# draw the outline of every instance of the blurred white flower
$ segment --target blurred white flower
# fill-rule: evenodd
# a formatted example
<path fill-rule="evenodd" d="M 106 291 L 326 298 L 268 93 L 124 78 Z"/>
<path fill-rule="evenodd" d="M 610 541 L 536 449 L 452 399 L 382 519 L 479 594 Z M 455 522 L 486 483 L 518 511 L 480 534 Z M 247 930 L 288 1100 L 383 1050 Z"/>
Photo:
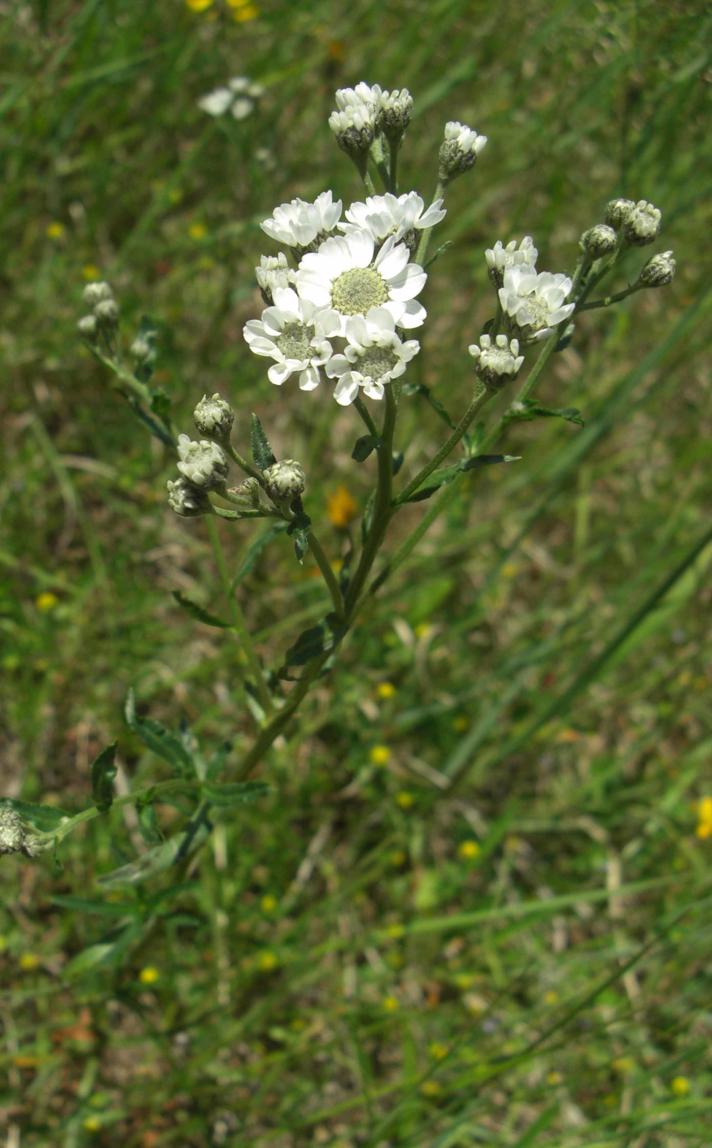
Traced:
<path fill-rule="evenodd" d="M 242 120 L 251 114 L 255 109 L 258 100 L 263 94 L 264 90 L 262 86 L 253 82 L 246 76 L 231 79 L 226 86 L 216 89 L 200 99 L 197 105 L 209 115 L 216 117 L 222 116 L 228 112 L 237 120 Z"/>
<path fill-rule="evenodd" d="M 565 303 L 572 287 L 572 280 L 565 275 L 546 272 L 537 273 L 532 267 L 509 267 L 504 274 L 504 282 L 498 293 L 502 308 L 526 338 L 537 340 L 546 337 L 554 327 L 570 316 L 576 307 L 574 303 Z"/>
<path fill-rule="evenodd" d="M 347 234 L 355 230 L 366 230 L 378 242 L 392 235 L 398 240 L 406 238 L 412 231 L 429 228 L 442 221 L 446 214 L 442 199 L 435 200 L 426 210 L 422 197 L 414 191 L 397 196 L 391 193 L 367 197 L 365 201 L 352 203 L 345 213 L 346 221 L 339 224 L 339 228 Z"/>
<path fill-rule="evenodd" d="M 275 208 L 271 217 L 261 223 L 262 230 L 273 239 L 288 246 L 306 248 L 318 239 L 326 238 L 334 229 L 341 215 L 342 205 L 341 200 L 333 201 L 332 192 L 328 190 L 320 194 L 312 204 L 296 198 Z"/>
<path fill-rule="evenodd" d="M 300 296 L 320 308 L 333 308 L 341 318 L 341 334 L 345 333 L 347 319 L 352 316 L 368 314 L 374 307 L 385 307 L 392 315 L 397 325 L 406 328 L 420 327 L 426 316 L 425 308 L 415 300 L 425 285 L 427 275 L 419 265 L 409 263 L 409 251 L 405 244 L 396 242 L 393 237 L 387 239 L 376 255 L 374 238 L 367 231 L 355 230 L 347 235 L 326 240 L 316 252 L 304 255 L 297 270 L 296 287 Z"/>
<path fill-rule="evenodd" d="M 300 390 L 311 390 L 318 386 L 320 379 L 320 369 L 333 354 L 329 337 L 337 334 L 340 327 L 339 315 L 327 308 L 320 309 L 307 300 L 299 298 L 292 288 L 277 288 L 274 292 L 274 304 L 263 311 L 261 319 L 248 321 L 244 328 L 244 336 L 253 353 L 276 360 L 267 372 L 272 384 L 281 385 L 294 373 L 298 373 Z"/>
<path fill-rule="evenodd" d="M 325 366 L 328 377 L 338 379 L 334 394 L 336 401 L 342 405 L 350 405 L 362 389 L 370 398 L 381 399 L 384 393 L 384 385 L 403 374 L 407 364 L 420 349 L 417 340 L 402 342 L 395 329 L 395 321 L 390 311 L 383 307 L 372 309 L 367 315 L 353 316 L 347 320 L 345 333 L 347 341 L 344 353 L 334 355 Z"/>

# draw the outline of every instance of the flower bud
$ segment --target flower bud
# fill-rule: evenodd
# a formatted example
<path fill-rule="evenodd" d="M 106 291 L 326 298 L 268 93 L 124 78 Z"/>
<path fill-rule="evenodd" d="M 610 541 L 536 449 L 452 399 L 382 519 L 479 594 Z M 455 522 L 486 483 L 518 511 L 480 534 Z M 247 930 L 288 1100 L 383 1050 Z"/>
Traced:
<path fill-rule="evenodd" d="M 597 224 L 582 234 L 579 243 L 582 250 L 592 259 L 600 258 L 615 251 L 618 245 L 618 237 L 614 228 L 606 224 Z"/>
<path fill-rule="evenodd" d="M 654 241 L 660 230 L 662 218 L 662 212 L 647 201 L 642 200 L 637 203 L 624 221 L 622 227 L 623 238 L 629 243 L 636 246 L 645 245 Z"/>
<path fill-rule="evenodd" d="M 263 473 L 266 485 L 267 493 L 275 500 L 287 500 L 291 501 L 303 492 L 305 488 L 305 474 L 303 468 L 297 461 L 288 459 L 276 463 L 266 469 Z"/>
<path fill-rule="evenodd" d="M 256 478 L 252 477 L 248 477 L 234 490 L 234 494 L 248 502 L 254 508 L 260 507 L 260 485 Z"/>
<path fill-rule="evenodd" d="M 84 289 L 83 294 L 84 300 L 89 306 L 94 307 L 99 303 L 109 300 L 113 298 L 113 293 L 111 288 L 108 283 L 101 281 L 95 281 L 87 284 Z"/>
<path fill-rule="evenodd" d="M 94 341 L 97 335 L 98 326 L 96 317 L 93 315 L 85 315 L 77 322 L 77 328 L 81 336 L 90 341 Z"/>
<path fill-rule="evenodd" d="M 635 202 L 624 198 L 618 198 L 609 202 L 606 208 L 605 215 L 605 223 L 617 230 L 621 227 L 635 208 Z"/>
<path fill-rule="evenodd" d="M 149 362 L 153 357 L 154 349 L 150 341 L 138 335 L 131 344 L 130 349 L 130 354 L 136 365 L 140 365 Z"/>
<path fill-rule="evenodd" d="M 644 265 L 638 277 L 637 286 L 648 288 L 655 288 L 667 285 L 672 281 L 676 272 L 676 263 L 671 250 L 655 255 Z"/>
<path fill-rule="evenodd" d="M 444 139 L 439 152 L 439 176 L 441 181 L 446 182 L 465 172 L 474 165 L 478 156 L 487 142 L 487 137 L 480 135 L 472 129 L 456 121 L 451 121 L 446 124 L 444 132 Z"/>
<path fill-rule="evenodd" d="M 94 312 L 99 327 L 114 328 L 118 325 L 119 312 L 117 304 L 113 298 L 107 298 L 96 304 Z"/>
<path fill-rule="evenodd" d="M 377 126 L 391 143 L 396 143 L 400 142 L 410 122 L 414 102 L 410 93 L 406 88 L 401 90 L 383 91 L 381 95 L 380 104 L 376 119 Z"/>
<path fill-rule="evenodd" d="M 270 306 L 273 302 L 273 296 L 276 289 L 288 288 L 294 283 L 296 272 L 290 269 L 287 258 L 284 252 L 280 252 L 275 256 L 261 256 L 259 266 L 254 269 L 257 282 L 265 302 Z"/>
<path fill-rule="evenodd" d="M 174 480 L 168 480 L 167 485 L 169 507 L 177 514 L 184 517 L 193 517 L 212 512 L 212 507 L 205 490 L 196 486 L 185 478 L 181 478 Z"/>
<path fill-rule="evenodd" d="M 32 834 L 28 833 L 24 822 L 15 809 L 8 802 L 1 802 L 0 807 L 0 854 L 22 853 L 30 858 L 40 851 L 39 844 Z"/>
<path fill-rule="evenodd" d="M 519 343 L 517 339 L 510 340 L 502 333 L 493 340 L 489 335 L 485 334 L 480 337 L 479 344 L 469 345 L 468 350 L 475 360 L 475 374 L 491 389 L 498 389 L 517 375 L 524 361 L 524 356 L 519 355 Z"/>
<path fill-rule="evenodd" d="M 329 126 L 334 134 L 338 145 L 345 153 L 358 162 L 364 163 L 375 136 L 375 125 L 373 115 L 370 111 L 354 106 L 340 111 L 333 111 L 329 117 Z"/>
<path fill-rule="evenodd" d="M 179 471 L 188 482 L 204 490 L 213 490 L 222 488 L 228 475 L 229 465 L 227 457 L 219 445 L 208 440 L 194 441 L 184 434 L 178 436 L 177 448 L 179 460 L 177 465 Z"/>
<path fill-rule="evenodd" d="M 224 444 L 229 441 L 230 435 L 234 420 L 234 415 L 231 406 L 216 392 L 212 397 L 204 396 L 197 405 L 193 413 L 194 422 L 199 433 Z"/>

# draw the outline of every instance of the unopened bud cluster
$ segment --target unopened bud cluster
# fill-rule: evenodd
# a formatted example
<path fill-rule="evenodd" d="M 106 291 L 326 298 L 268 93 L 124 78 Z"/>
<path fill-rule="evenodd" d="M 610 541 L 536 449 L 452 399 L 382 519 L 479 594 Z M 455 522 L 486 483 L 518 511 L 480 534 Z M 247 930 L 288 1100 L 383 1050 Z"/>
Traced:
<path fill-rule="evenodd" d="M 217 443 L 206 440 L 195 441 L 185 434 L 180 434 L 178 438 L 177 448 L 179 461 L 177 465 L 179 471 L 188 482 L 204 491 L 217 490 L 224 487 L 229 468 L 228 460 L 222 448 Z"/>
<path fill-rule="evenodd" d="M 89 341 L 95 341 L 100 333 L 112 335 L 118 326 L 119 310 L 111 288 L 108 283 L 102 281 L 87 283 L 83 293 L 84 301 L 91 309 L 91 313 L 84 316 L 78 321 L 78 329 L 80 334 Z"/>
<path fill-rule="evenodd" d="M 277 501 L 292 501 L 298 496 L 302 494 L 305 488 L 305 475 L 303 467 L 295 460 L 288 459 L 276 463 L 266 469 L 263 473 L 268 495 Z"/>
<path fill-rule="evenodd" d="M 204 395 L 195 408 L 193 414 L 195 426 L 199 433 L 219 443 L 226 444 L 229 440 L 234 421 L 234 414 L 229 404 L 218 392 L 210 396 Z"/>
<path fill-rule="evenodd" d="M 468 126 L 456 121 L 451 121 L 446 124 L 444 132 L 444 138 L 439 151 L 439 177 L 442 182 L 447 182 L 473 167 L 479 154 L 487 143 L 487 137 L 479 134 Z"/>
<path fill-rule="evenodd" d="M 255 269 L 255 278 L 265 301 L 269 306 L 273 303 L 275 290 L 289 288 L 294 282 L 297 274 L 290 268 L 285 252 L 280 252 L 275 256 L 261 256 L 260 263 Z"/>
<path fill-rule="evenodd" d="M 479 343 L 468 346 L 469 353 L 475 360 L 475 373 L 489 389 L 498 389 L 517 375 L 524 361 L 524 356 L 519 354 L 519 343 L 517 339 L 509 339 L 501 333 L 493 340 L 489 335 L 485 334 L 480 337 Z"/>
<path fill-rule="evenodd" d="M 22 853 L 30 858 L 40 851 L 39 843 L 33 834 L 29 833 L 22 818 L 10 804 L 3 802 L 0 806 L 0 854 Z"/>
<path fill-rule="evenodd" d="M 359 165 L 363 165 L 374 142 L 378 136 L 384 136 L 392 146 L 398 146 L 409 124 L 413 107 L 413 98 L 407 89 L 389 91 L 381 89 L 379 85 L 369 85 L 361 81 L 355 88 L 340 89 L 335 93 L 336 108 L 329 117 L 329 125 L 340 147 Z"/>
<path fill-rule="evenodd" d="M 668 285 L 674 277 L 676 270 L 676 263 L 672 250 L 654 255 L 643 267 L 637 282 L 637 286 L 647 288 L 655 288 Z"/>
<path fill-rule="evenodd" d="M 618 236 L 614 228 L 606 224 L 597 224 L 583 233 L 580 239 L 580 247 L 590 259 L 599 259 L 615 251 L 619 244 Z"/>
<path fill-rule="evenodd" d="M 606 223 L 620 233 L 627 244 L 639 246 L 653 242 L 659 233 L 661 227 L 662 217 L 661 211 L 645 200 L 634 201 L 620 198 L 609 202 L 606 211 Z"/>

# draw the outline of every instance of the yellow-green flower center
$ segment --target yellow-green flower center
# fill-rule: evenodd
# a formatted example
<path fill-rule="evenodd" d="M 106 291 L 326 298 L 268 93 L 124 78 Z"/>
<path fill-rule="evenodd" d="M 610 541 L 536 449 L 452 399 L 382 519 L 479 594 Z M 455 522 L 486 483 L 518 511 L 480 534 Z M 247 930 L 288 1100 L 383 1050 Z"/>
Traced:
<path fill-rule="evenodd" d="M 388 286 L 377 270 L 371 267 L 350 269 L 340 274 L 332 283 L 331 298 L 332 306 L 342 315 L 357 315 L 367 313 L 371 308 L 379 306 L 388 300 Z"/>
<path fill-rule="evenodd" d="M 375 381 L 379 380 L 394 368 L 398 361 L 398 358 L 394 351 L 387 347 L 374 346 L 367 349 L 358 359 L 354 367 L 361 374 Z"/>
<path fill-rule="evenodd" d="M 311 353 L 310 342 L 310 330 L 299 322 L 285 325 L 276 341 L 278 347 L 286 359 L 303 361 L 310 358 Z"/>

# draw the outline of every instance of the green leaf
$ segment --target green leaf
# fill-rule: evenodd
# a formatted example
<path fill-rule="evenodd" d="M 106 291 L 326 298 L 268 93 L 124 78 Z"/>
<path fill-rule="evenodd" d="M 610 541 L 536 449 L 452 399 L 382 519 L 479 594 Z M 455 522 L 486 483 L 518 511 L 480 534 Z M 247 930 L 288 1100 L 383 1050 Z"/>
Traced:
<path fill-rule="evenodd" d="M 173 598 L 189 615 L 204 624 L 218 628 L 231 628 L 231 623 L 215 616 L 180 591 L 175 590 L 171 592 Z"/>
<path fill-rule="evenodd" d="M 137 902 L 129 903 L 120 903 L 113 901 L 98 900 L 70 895 L 54 895 L 50 899 L 53 904 L 82 913 L 116 918 L 131 915 L 135 915 L 141 911 L 141 907 Z"/>
<path fill-rule="evenodd" d="M 257 800 L 270 792 L 270 786 L 260 781 L 241 782 L 217 784 L 213 783 L 205 783 L 201 790 L 202 797 L 214 805 L 224 807 L 245 804 Z"/>
<path fill-rule="evenodd" d="M 298 637 L 295 642 L 287 651 L 285 657 L 285 668 L 290 666 L 303 665 L 315 658 L 334 649 L 343 632 L 343 627 L 336 625 L 334 615 L 330 615 L 332 625 L 327 618 L 318 624 L 303 631 Z"/>
<path fill-rule="evenodd" d="M 418 490 L 407 499 L 408 502 L 417 502 L 426 500 L 443 487 L 451 482 L 460 473 L 483 467 L 488 465 L 518 461 L 518 456 L 500 455 L 478 455 L 455 465 L 435 472 L 429 485 Z"/>
<path fill-rule="evenodd" d="M 91 945 L 69 961 L 63 970 L 63 976 L 72 979 L 94 972 L 111 965 L 120 963 L 132 941 L 138 934 L 140 926 L 133 925 L 123 930 L 115 940 Z"/>
<path fill-rule="evenodd" d="M 128 402 L 137 418 L 147 426 L 151 433 L 165 445 L 173 449 L 175 445 L 172 435 L 166 428 L 145 412 L 136 398 L 132 395 L 126 395 Z"/>
<path fill-rule="evenodd" d="M 232 750 L 232 742 L 227 741 L 218 747 L 207 765 L 206 774 L 207 780 L 211 781 L 220 775 L 224 768 L 228 757 Z"/>
<path fill-rule="evenodd" d="M 396 476 L 401 469 L 405 458 L 404 452 L 400 451 L 392 452 L 391 461 L 392 476 Z"/>
<path fill-rule="evenodd" d="M 194 773 L 194 763 L 179 736 L 169 730 L 156 720 L 137 716 L 135 706 L 135 698 L 133 690 L 128 692 L 125 709 L 125 717 L 128 725 L 147 747 L 182 773 Z"/>
<path fill-rule="evenodd" d="M 162 388 L 152 388 L 151 393 L 150 405 L 152 411 L 163 423 L 169 423 L 171 408 L 171 401 L 167 393 Z M 140 369 L 144 372 L 148 369 L 147 365 Z"/>
<path fill-rule="evenodd" d="M 196 831 L 190 830 L 188 849 L 185 846 L 188 834 L 179 834 L 150 849 L 135 860 L 99 877 L 98 883 L 107 888 L 125 885 L 134 886 L 170 868 L 178 859 L 191 853 L 204 841 L 209 831 L 205 824 L 201 824 Z"/>
<path fill-rule="evenodd" d="M 50 832 L 60 826 L 65 820 L 69 819 L 72 815 L 63 810 L 53 806 L 29 803 L 12 798 L 7 798 L 3 800 L 12 807 L 24 821 L 31 825 L 39 832 Z"/>
<path fill-rule="evenodd" d="M 352 451 L 351 458 L 360 463 L 365 461 L 375 449 L 379 446 L 380 440 L 378 436 L 371 434 L 366 434 L 357 439 Z"/>
<path fill-rule="evenodd" d="M 270 525 L 267 529 L 257 536 L 247 549 L 241 566 L 232 583 L 233 590 L 241 583 L 254 567 L 261 553 L 274 537 L 287 530 L 288 524 L 284 522 L 278 522 Z"/>
<path fill-rule="evenodd" d="M 287 529 L 288 534 L 293 538 L 296 557 L 301 564 L 305 555 L 309 548 L 309 529 L 311 525 L 311 520 L 301 507 L 297 511 L 293 520 L 290 524 Z"/>
<path fill-rule="evenodd" d="M 252 457 L 256 467 L 262 472 L 277 461 L 258 416 L 252 412 L 251 421 L 251 447 Z"/>
<path fill-rule="evenodd" d="M 406 395 L 417 395 L 423 398 L 446 424 L 451 429 L 455 429 L 455 423 L 442 403 L 433 397 L 429 387 L 424 384 L 411 382 L 403 385 L 402 392 Z"/>
<path fill-rule="evenodd" d="M 516 403 L 506 414 L 506 421 L 531 421 L 540 417 L 558 417 L 577 425 L 584 426 L 584 421 L 578 409 L 574 408 L 561 408 L 557 409 L 545 407 L 533 400 L 524 400 Z"/>
<path fill-rule="evenodd" d="M 92 795 L 93 800 L 99 812 L 107 812 L 111 807 L 113 800 L 113 784 L 117 771 L 115 764 L 115 757 L 118 743 L 114 742 L 103 750 L 96 758 L 92 764 L 91 769 Z"/>

